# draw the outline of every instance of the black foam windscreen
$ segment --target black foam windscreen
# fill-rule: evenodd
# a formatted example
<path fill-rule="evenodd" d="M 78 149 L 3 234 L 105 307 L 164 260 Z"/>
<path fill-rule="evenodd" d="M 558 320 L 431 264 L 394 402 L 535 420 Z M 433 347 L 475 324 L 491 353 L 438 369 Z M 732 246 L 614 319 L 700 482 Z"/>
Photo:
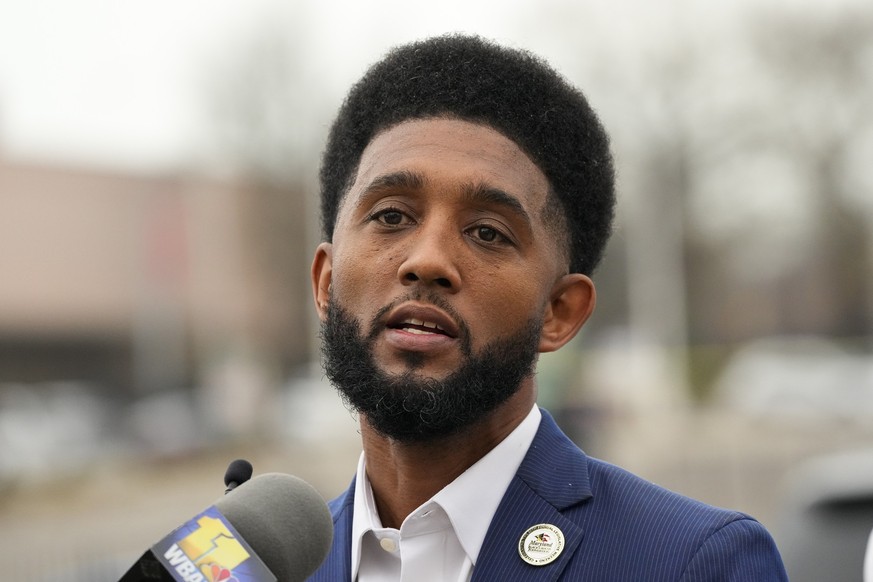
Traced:
<path fill-rule="evenodd" d="M 253 468 L 251 463 L 244 459 L 236 459 L 229 464 L 224 477 L 224 482 L 229 491 L 252 478 Z"/>
<path fill-rule="evenodd" d="M 326 504 L 318 492 L 305 481 L 287 474 L 267 473 L 258 476 L 242 484 L 217 501 L 214 505 L 228 520 L 280 582 L 302 582 L 320 566 L 330 548 L 333 536 L 333 521 Z"/>

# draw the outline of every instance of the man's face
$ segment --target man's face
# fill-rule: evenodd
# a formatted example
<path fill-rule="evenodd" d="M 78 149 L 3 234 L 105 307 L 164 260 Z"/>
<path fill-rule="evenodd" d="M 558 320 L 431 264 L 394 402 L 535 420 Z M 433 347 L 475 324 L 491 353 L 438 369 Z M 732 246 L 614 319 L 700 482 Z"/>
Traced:
<path fill-rule="evenodd" d="M 566 270 L 566 259 L 543 217 L 549 185 L 543 173 L 513 142 L 491 128 L 454 119 L 408 120 L 377 135 L 363 153 L 354 183 L 341 204 L 332 243 L 320 246 L 313 267 L 316 300 L 322 320 L 328 320 L 327 300 L 351 319 L 378 370 L 390 378 L 444 381 L 493 347 L 528 343 L 532 361 L 537 351 L 556 349 L 553 341 L 542 337 L 543 322 L 551 319 L 551 306 Z"/>

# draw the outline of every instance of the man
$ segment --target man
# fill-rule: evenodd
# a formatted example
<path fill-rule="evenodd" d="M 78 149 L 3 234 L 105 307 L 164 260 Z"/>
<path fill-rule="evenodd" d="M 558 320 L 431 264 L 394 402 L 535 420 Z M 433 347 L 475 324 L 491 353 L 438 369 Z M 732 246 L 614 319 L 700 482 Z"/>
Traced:
<path fill-rule="evenodd" d="M 607 135 L 582 95 L 536 57 L 473 37 L 445 36 L 394 49 L 353 87 L 332 126 L 321 169 L 323 243 L 317 248 L 312 269 L 313 290 L 321 327 L 326 375 L 360 416 L 363 451 L 352 487 L 331 504 L 336 533 L 330 555 L 312 580 L 497 581 L 536 580 L 647 581 L 786 580 L 778 553 L 764 527 L 744 514 L 712 508 L 657 487 L 580 451 L 536 405 L 536 354 L 559 349 L 573 338 L 595 307 L 595 288 L 590 278 L 610 234 L 614 202 L 614 176 Z"/>

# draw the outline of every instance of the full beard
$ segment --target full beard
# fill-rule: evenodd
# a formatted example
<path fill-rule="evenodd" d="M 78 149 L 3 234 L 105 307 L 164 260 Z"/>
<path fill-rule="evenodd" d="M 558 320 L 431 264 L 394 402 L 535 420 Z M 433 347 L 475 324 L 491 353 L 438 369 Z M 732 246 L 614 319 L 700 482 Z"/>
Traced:
<path fill-rule="evenodd" d="M 375 319 L 369 337 L 362 336 L 358 322 L 331 297 L 326 319 L 321 328 L 323 364 L 327 377 L 340 393 L 346 404 L 364 416 L 369 424 L 379 433 L 398 442 L 423 443 L 449 436 L 483 419 L 518 392 L 524 379 L 533 373 L 542 325 L 542 317 L 531 318 L 515 335 L 493 341 L 474 354 L 469 346 L 469 335 L 463 326 L 460 342 L 463 361 L 458 370 L 441 380 L 420 375 L 415 371 L 423 362 L 422 354 L 412 354 L 406 360 L 408 369 L 400 375 L 390 375 L 378 368 L 373 355 L 373 343 L 381 331 Z"/>

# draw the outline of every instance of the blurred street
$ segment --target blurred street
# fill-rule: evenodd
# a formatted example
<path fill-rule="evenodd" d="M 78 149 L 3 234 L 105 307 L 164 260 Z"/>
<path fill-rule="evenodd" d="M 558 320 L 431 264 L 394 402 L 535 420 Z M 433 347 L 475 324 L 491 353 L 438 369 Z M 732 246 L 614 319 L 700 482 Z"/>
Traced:
<path fill-rule="evenodd" d="M 344 490 L 352 476 L 359 452 L 356 447 L 273 445 L 254 442 L 248 445 L 212 450 L 164 461 L 121 460 L 87 466 L 86 474 L 36 483 L 9 484 L 0 499 L 0 527 L 3 533 L 0 554 L 5 579 L 23 582 L 115 582 L 143 552 L 165 535 L 213 503 L 224 494 L 223 476 L 229 462 L 237 458 L 246 458 L 254 464 L 255 473 L 280 472 L 293 474 L 307 481 L 329 498 Z"/>
<path fill-rule="evenodd" d="M 343 490 L 353 474 L 359 451 L 354 423 L 337 400 L 334 410 L 320 410 L 321 422 L 336 427 L 345 422 L 347 429 L 299 442 L 254 442 L 206 450 L 170 459 L 117 460 L 88 466 L 83 474 L 28 483 L 7 484 L 0 506 L 3 542 L 0 546 L 0 562 L 10 579 L 23 582 L 114 582 L 149 546 L 223 495 L 223 475 L 229 461 L 239 457 L 251 460 L 257 473 L 286 472 L 308 481 L 328 500 Z M 873 460 L 873 427 L 848 423 L 768 422 L 716 411 L 704 411 L 694 415 L 656 413 L 646 418 L 622 418 L 598 427 L 602 450 L 593 453 L 659 484 L 707 502 L 752 514 L 769 528 L 778 542 L 791 541 L 790 513 L 821 484 L 806 476 L 803 482 L 791 481 L 808 460 L 833 452 L 866 449 Z M 873 495 L 873 462 L 841 477 L 843 483 L 864 482 Z"/>

